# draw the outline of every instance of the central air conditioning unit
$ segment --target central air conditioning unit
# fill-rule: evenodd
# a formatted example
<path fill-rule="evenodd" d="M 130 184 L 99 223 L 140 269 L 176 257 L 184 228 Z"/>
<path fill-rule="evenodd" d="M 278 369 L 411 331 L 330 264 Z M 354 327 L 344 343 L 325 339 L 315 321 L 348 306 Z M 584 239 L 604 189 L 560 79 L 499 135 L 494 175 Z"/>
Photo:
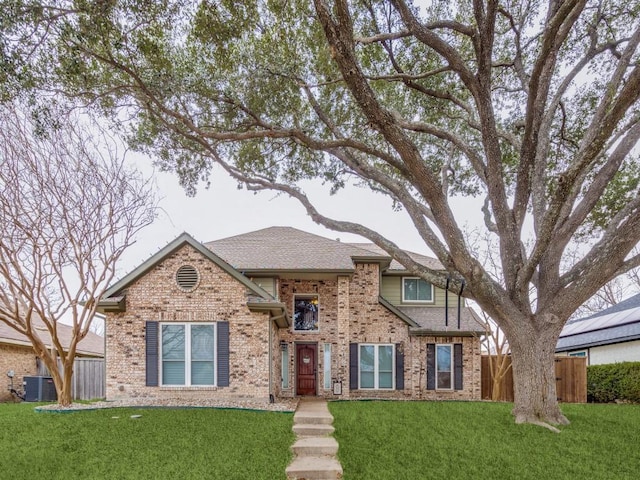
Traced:
<path fill-rule="evenodd" d="M 57 400 L 57 394 L 54 383 L 51 377 L 37 376 L 27 376 L 23 378 L 25 401 L 30 402 L 55 401 Z"/>

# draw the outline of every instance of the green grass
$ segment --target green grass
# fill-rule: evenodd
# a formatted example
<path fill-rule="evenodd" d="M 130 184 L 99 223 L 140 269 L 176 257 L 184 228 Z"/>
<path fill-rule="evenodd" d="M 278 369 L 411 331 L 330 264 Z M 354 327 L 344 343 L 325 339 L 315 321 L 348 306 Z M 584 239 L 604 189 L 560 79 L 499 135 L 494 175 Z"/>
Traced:
<path fill-rule="evenodd" d="M 338 456 L 343 466 L 345 480 L 413 479 L 519 479 L 640 479 L 640 405 L 563 405 L 563 411 L 572 423 L 556 434 L 540 427 L 515 424 L 510 413 L 512 404 L 463 402 L 343 402 L 329 403 L 334 418 L 335 436 L 340 446 Z"/>
<path fill-rule="evenodd" d="M 213 409 L 109 409 L 67 413 L 34 412 L 32 404 L 0 404 L 0 469 L 2 478 L 83 479 L 164 479 L 284 479 L 286 467 L 291 459 L 290 446 L 294 440 L 292 430 L 292 414 Z M 136 419 L 129 418 L 135 414 L 143 416 Z"/>

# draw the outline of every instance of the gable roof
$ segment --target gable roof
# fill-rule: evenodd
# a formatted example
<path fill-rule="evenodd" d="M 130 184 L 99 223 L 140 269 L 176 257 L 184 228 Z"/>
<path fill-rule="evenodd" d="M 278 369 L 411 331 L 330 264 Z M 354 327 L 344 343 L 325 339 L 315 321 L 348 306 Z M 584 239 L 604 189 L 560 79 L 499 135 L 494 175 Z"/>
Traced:
<path fill-rule="evenodd" d="M 556 347 L 556 351 L 565 351 L 623 342 L 640 339 L 640 293 L 594 315 L 568 322 L 563 329 Z"/>
<path fill-rule="evenodd" d="M 243 272 L 264 270 L 271 271 L 316 271 L 349 273 L 354 271 L 354 258 L 378 259 L 382 262 L 391 260 L 386 254 L 382 255 L 357 246 L 302 231 L 291 227 L 275 226 L 231 237 L 205 243 L 206 247 L 222 258 L 236 269 Z"/>
<path fill-rule="evenodd" d="M 119 294 L 128 286 L 146 274 L 167 257 L 186 245 L 189 245 L 217 265 L 223 270 L 249 289 L 252 293 L 256 295 L 259 301 L 272 302 L 274 301 L 273 297 L 253 282 L 239 272 L 212 251 L 185 232 L 178 237 L 108 289 L 101 300 L 99 305 L 104 309 L 109 309 L 118 308 L 116 304 L 120 305 L 124 298 Z"/>
<path fill-rule="evenodd" d="M 83 355 L 100 357 L 104 357 L 104 337 L 98 335 L 90 331 L 83 340 L 78 345 L 76 350 L 79 355 Z M 18 332 L 4 323 L 0 321 L 0 343 L 31 347 L 31 342 L 26 336 Z M 50 349 L 52 345 L 51 336 L 41 320 L 33 318 L 34 326 L 44 344 Z M 58 323 L 57 326 L 58 339 L 63 346 L 68 346 L 70 342 L 72 333 L 72 327 L 62 323 Z"/>
<path fill-rule="evenodd" d="M 386 251 L 372 243 L 346 243 L 302 231 L 292 227 L 276 226 L 205 243 L 204 245 L 239 271 L 246 272 L 269 271 L 317 271 L 350 273 L 354 271 L 354 262 L 363 261 L 380 262 L 389 271 L 404 272 L 406 268 L 390 257 Z M 442 271 L 443 267 L 437 259 L 412 252 L 407 252 L 413 259 L 429 268 Z"/>

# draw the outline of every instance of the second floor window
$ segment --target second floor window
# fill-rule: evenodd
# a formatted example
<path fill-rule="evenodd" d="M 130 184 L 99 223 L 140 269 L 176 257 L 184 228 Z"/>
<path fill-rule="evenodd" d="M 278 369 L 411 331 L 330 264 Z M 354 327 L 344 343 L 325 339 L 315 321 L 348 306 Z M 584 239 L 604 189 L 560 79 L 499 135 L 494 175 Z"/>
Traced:
<path fill-rule="evenodd" d="M 434 299 L 433 285 L 423 279 L 416 277 L 404 277 L 402 287 L 402 296 L 403 302 L 413 302 L 432 303 Z"/>
<path fill-rule="evenodd" d="M 294 330 L 299 331 L 318 331 L 318 323 L 319 303 L 317 295 L 296 295 L 294 299 Z"/>

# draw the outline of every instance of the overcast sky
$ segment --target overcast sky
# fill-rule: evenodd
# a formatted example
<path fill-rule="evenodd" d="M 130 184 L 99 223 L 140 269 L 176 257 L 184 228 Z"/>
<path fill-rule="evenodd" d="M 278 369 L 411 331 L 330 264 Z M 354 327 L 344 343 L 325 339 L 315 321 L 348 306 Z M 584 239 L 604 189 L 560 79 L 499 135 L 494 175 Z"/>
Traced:
<path fill-rule="evenodd" d="M 330 238 L 345 241 L 368 241 L 356 236 L 332 231 L 314 223 L 298 203 L 289 197 L 268 192 L 253 193 L 241 188 L 221 168 L 215 167 L 211 175 L 211 186 L 207 189 L 201 185 L 195 197 L 187 197 L 174 174 L 154 171 L 150 160 L 142 157 L 135 157 L 131 162 L 146 175 L 154 175 L 161 209 L 157 220 L 138 235 L 138 242 L 125 253 L 118 265 L 118 278 L 131 271 L 183 232 L 189 233 L 196 239 L 203 242 L 214 240 L 273 226 L 289 226 Z M 327 195 L 328 188 L 317 181 L 305 183 L 305 189 L 322 214 L 339 219 L 359 222 L 380 232 L 405 249 L 429 255 L 429 251 L 421 239 L 404 211 L 393 212 L 391 201 L 385 196 L 357 187 L 351 187 L 333 196 Z M 469 209 L 470 203 L 458 201 L 456 206 L 461 217 L 472 218 L 472 212 L 460 209 Z"/>

